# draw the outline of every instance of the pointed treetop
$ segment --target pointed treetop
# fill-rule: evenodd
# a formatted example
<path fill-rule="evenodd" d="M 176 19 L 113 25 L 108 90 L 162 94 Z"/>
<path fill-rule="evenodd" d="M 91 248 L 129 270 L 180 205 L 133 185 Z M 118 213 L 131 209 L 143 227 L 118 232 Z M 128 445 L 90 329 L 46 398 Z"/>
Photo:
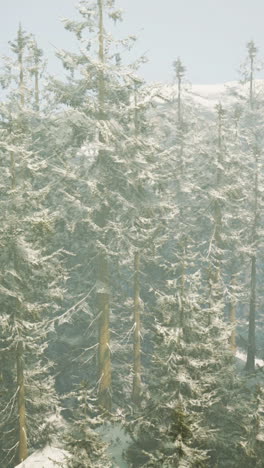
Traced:
<path fill-rule="evenodd" d="M 178 79 L 182 79 L 184 77 L 186 69 L 179 57 L 178 57 L 176 61 L 173 62 L 173 66 L 176 74 L 176 76 Z"/>
<path fill-rule="evenodd" d="M 21 53 L 26 46 L 28 41 L 30 37 L 22 27 L 21 23 L 19 23 L 19 26 L 16 39 L 13 41 L 9 41 L 9 43 L 13 52 L 16 54 Z"/>
<path fill-rule="evenodd" d="M 248 42 L 246 46 L 249 54 L 249 56 L 251 59 L 255 58 L 258 51 L 258 50 L 253 40 L 252 40 Z"/>

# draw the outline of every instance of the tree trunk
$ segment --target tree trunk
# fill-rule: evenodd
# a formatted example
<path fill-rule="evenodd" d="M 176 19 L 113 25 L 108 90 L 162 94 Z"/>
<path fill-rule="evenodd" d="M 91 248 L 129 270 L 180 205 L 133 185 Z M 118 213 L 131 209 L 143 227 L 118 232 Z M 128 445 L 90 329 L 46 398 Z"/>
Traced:
<path fill-rule="evenodd" d="M 24 76 L 23 56 L 23 44 L 22 37 L 23 33 L 22 28 L 20 23 L 19 27 L 18 36 L 18 43 L 19 49 L 18 53 L 19 71 L 19 85 L 20 101 L 21 107 L 24 107 L 25 101 L 25 95 Z"/>
<path fill-rule="evenodd" d="M 256 257 L 252 255 L 251 262 L 251 277 L 250 300 L 249 320 L 248 339 L 248 346 L 247 355 L 246 370 L 249 372 L 255 372 L 255 355 L 256 351 L 255 336 L 255 328 L 256 306 Z"/>
<path fill-rule="evenodd" d="M 248 345 L 246 367 L 247 372 L 255 372 L 255 362 L 256 348 L 255 331 L 256 309 L 256 267 L 257 259 L 256 255 L 257 245 L 257 234 L 258 212 L 258 150 L 255 148 L 254 154 L 255 158 L 255 163 L 254 204 L 254 218 L 252 238 L 253 247 L 255 251 L 251 258 L 251 271 L 250 294 L 249 320 L 248 337 Z M 254 60 L 256 52 L 256 49 L 253 43 L 249 43 L 250 69 L 250 107 L 253 111 L 254 105 L 253 85 L 254 81 Z"/>
<path fill-rule="evenodd" d="M 213 261 L 212 282 L 212 295 L 214 304 L 219 304 L 222 309 L 222 304 L 223 294 L 221 285 L 222 267 L 222 236 L 221 238 L 222 230 L 222 212 L 221 203 L 218 197 L 214 202 L 214 230 L 215 252 Z M 221 167 L 223 164 L 223 145 L 222 124 L 222 120 L 224 113 L 223 109 L 221 104 L 219 104 L 217 109 L 218 113 L 218 143 L 217 160 L 216 183 L 216 189 L 220 191 L 222 184 L 222 171 Z"/>
<path fill-rule="evenodd" d="M 105 409 L 111 411 L 111 366 L 110 343 L 109 317 L 110 311 L 109 279 L 108 274 L 108 261 L 106 253 L 100 252 L 98 256 L 98 263 L 97 280 L 99 285 L 97 293 L 99 316 L 98 324 L 99 342 L 98 362 L 99 380 L 99 391 L 98 400 L 100 405 Z M 104 41 L 103 18 L 103 0 L 98 0 L 97 2 L 99 19 L 98 24 L 98 43 L 99 41 L 98 58 L 103 68 L 104 62 Z M 105 90 L 104 74 L 103 69 L 99 71 L 98 84 L 98 96 L 99 120 L 104 120 Z M 104 204 L 98 214 L 98 224 L 102 229 L 106 226 L 108 210 Z M 98 155 L 99 163 L 103 163 L 103 159 L 105 156 L 105 152 L 100 150 Z M 99 141 L 103 143 L 104 141 L 102 134 L 99 131 Z"/>
<path fill-rule="evenodd" d="M 16 360 L 17 366 L 17 379 L 18 393 L 17 397 L 18 407 L 18 412 L 19 434 L 18 457 L 18 462 L 20 463 L 26 459 L 28 455 L 27 444 L 26 414 L 25 399 L 24 371 L 23 366 L 23 345 L 21 341 L 18 343 Z"/>
<path fill-rule="evenodd" d="M 185 310 L 185 294 L 186 272 L 186 244 L 187 246 L 186 238 L 184 238 L 183 242 L 181 260 L 181 270 L 180 291 L 179 313 L 179 325 L 176 325 L 180 328 L 180 332 L 178 335 L 178 343 L 180 343 L 181 339 L 186 333 L 186 323 L 184 314 Z M 186 335 L 185 338 L 187 338 Z"/>
<path fill-rule="evenodd" d="M 140 253 L 136 251 L 134 258 L 134 333 L 133 356 L 133 382 L 132 399 L 135 403 L 139 403 L 140 399 L 141 387 L 141 351 L 140 328 L 140 282 L 139 278 L 140 272 Z"/>
<path fill-rule="evenodd" d="M 177 105 L 178 125 L 178 136 L 180 145 L 179 158 L 179 169 L 182 176 L 183 174 L 183 169 L 184 171 L 183 164 L 183 160 L 184 144 L 183 127 L 182 106 L 181 86 L 182 82 L 182 78 L 181 74 L 178 74 L 178 94 Z"/>
<path fill-rule="evenodd" d="M 35 87 L 34 91 L 35 97 L 35 107 L 37 112 L 39 112 L 39 72 L 37 68 L 36 69 L 34 74 L 35 82 Z M 36 65 L 35 63 L 36 67 L 37 67 L 37 62 Z"/>
<path fill-rule="evenodd" d="M 98 6 L 99 20 L 98 27 L 99 31 L 98 36 L 99 44 L 98 57 L 101 64 L 103 68 L 103 66 L 105 62 L 104 51 L 104 38 L 103 15 L 103 0 L 98 0 Z M 104 119 L 105 92 L 105 89 L 104 72 L 102 68 L 99 72 L 98 90 L 99 112 L 99 119 Z"/>
<path fill-rule="evenodd" d="M 249 372 L 254 372 L 255 368 L 256 343 L 255 334 L 256 308 L 256 269 L 257 259 L 256 255 L 257 245 L 257 234 L 258 212 L 258 156 L 256 152 L 255 157 L 255 180 L 254 189 L 255 193 L 254 210 L 254 220 L 252 237 L 253 247 L 255 251 L 254 255 L 251 258 L 251 271 L 250 294 L 249 321 L 248 336 L 248 346 L 247 355 L 246 370 Z"/>
<path fill-rule="evenodd" d="M 253 91 L 253 87 L 254 77 L 253 79 L 254 71 L 254 56 L 252 55 L 250 55 L 250 105 L 251 111 L 253 108 L 254 100 Z"/>
<path fill-rule="evenodd" d="M 230 303 L 230 312 L 229 314 L 231 327 L 232 327 L 230 339 L 230 349 L 235 356 L 236 352 L 236 302 L 234 298 L 232 296 Z M 232 275 L 231 280 L 231 282 L 232 290 L 236 284 L 235 277 L 235 275 Z"/>
<path fill-rule="evenodd" d="M 99 285 L 97 293 L 98 303 L 99 317 L 98 321 L 99 341 L 98 364 L 99 376 L 99 392 L 98 399 L 100 406 L 107 410 L 111 411 L 111 367 L 110 344 L 109 315 L 110 311 L 109 302 L 109 289 L 108 268 L 108 264 L 106 256 L 103 253 L 99 254 L 98 267 L 98 277 Z"/>
<path fill-rule="evenodd" d="M 13 151 L 11 151 L 10 156 L 10 164 L 11 182 L 11 187 L 13 191 L 16 187 L 16 179 L 15 162 L 15 155 Z"/>

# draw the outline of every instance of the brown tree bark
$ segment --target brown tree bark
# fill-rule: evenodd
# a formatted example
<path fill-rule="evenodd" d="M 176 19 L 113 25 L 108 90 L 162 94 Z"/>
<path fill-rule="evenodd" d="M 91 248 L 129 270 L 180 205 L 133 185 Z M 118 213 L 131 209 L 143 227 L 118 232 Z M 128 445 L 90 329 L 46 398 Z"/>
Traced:
<path fill-rule="evenodd" d="M 110 330 L 109 326 L 110 304 L 108 265 L 107 255 L 103 252 L 99 252 L 98 257 L 97 279 L 98 285 L 97 297 L 99 314 L 98 325 L 99 342 L 98 357 L 99 388 L 98 401 L 101 407 L 109 411 L 111 410 L 112 401 L 111 396 L 111 365 L 110 342 Z M 103 0 L 97 1 L 99 19 L 98 26 L 98 37 L 99 45 L 98 56 L 102 66 L 104 65 L 104 40 L 103 17 Z M 100 121 L 104 119 L 105 93 L 105 82 L 103 69 L 99 72 L 98 83 L 98 95 L 99 117 Z M 106 227 L 108 209 L 103 205 L 98 215 L 98 220 L 97 224 L 102 228 Z M 98 156 L 99 164 L 103 162 L 105 155 L 101 149 Z M 99 134 L 99 142 L 104 142 L 101 132 Z"/>
<path fill-rule="evenodd" d="M 17 380 L 18 392 L 17 396 L 18 412 L 19 435 L 18 456 L 18 462 L 20 463 L 26 459 L 28 455 L 27 442 L 26 414 L 25 395 L 24 373 L 23 364 L 23 345 L 20 340 L 17 347 L 16 363 L 17 371 Z"/>
<path fill-rule="evenodd" d="M 100 406 L 107 410 L 111 411 L 111 365 L 110 342 L 109 315 L 110 310 L 109 303 L 109 290 L 108 267 L 107 257 L 100 253 L 98 263 L 98 272 L 99 288 L 97 293 L 99 317 L 98 322 L 99 341 L 98 360 L 99 382 L 99 392 L 98 399 Z"/>
<path fill-rule="evenodd" d="M 141 322 L 140 311 L 140 253 L 136 251 L 134 258 L 134 331 L 133 354 L 133 380 L 132 399 L 134 403 L 138 404 L 140 400 L 141 386 L 141 344 L 140 331 L 141 327 L 140 322 Z"/>

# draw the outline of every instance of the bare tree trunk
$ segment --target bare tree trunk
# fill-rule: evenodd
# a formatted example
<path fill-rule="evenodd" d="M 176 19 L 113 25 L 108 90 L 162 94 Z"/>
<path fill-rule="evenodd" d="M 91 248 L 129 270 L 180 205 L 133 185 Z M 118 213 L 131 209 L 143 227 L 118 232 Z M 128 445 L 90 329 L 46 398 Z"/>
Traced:
<path fill-rule="evenodd" d="M 23 35 L 21 24 L 19 25 L 18 38 L 18 46 L 20 46 L 18 53 L 19 71 L 19 85 L 20 101 L 21 107 L 24 107 L 25 101 L 25 95 L 24 76 L 23 56 L 22 33 Z"/>
<path fill-rule="evenodd" d="M 255 336 L 255 329 L 256 307 L 256 258 L 254 255 L 251 259 L 251 282 L 250 303 L 249 318 L 248 341 L 247 359 L 246 366 L 246 370 L 249 372 L 254 372 L 255 368 L 255 355 L 256 351 Z"/>
<path fill-rule="evenodd" d="M 253 85 L 254 81 L 253 77 L 254 73 L 254 55 L 252 54 L 250 54 L 250 105 L 251 111 L 253 108 L 254 101 L 253 90 Z"/>
<path fill-rule="evenodd" d="M 40 107 L 39 104 L 40 100 L 39 95 L 39 75 L 38 64 L 36 61 L 35 66 L 36 68 L 34 73 L 35 85 L 34 89 L 35 99 L 35 107 L 37 112 L 39 112 Z"/>
<path fill-rule="evenodd" d="M 184 68 L 180 62 L 178 60 L 178 65 L 176 75 L 177 75 L 178 93 L 177 106 L 178 128 L 178 135 L 180 143 L 179 160 L 179 169 L 182 176 L 183 173 L 183 156 L 184 148 L 183 129 L 183 125 L 182 104 L 182 79 L 184 75 Z"/>
<path fill-rule="evenodd" d="M 254 219 L 252 237 L 253 247 L 255 251 L 251 258 L 251 271 L 250 294 L 249 320 L 248 335 L 248 345 L 246 367 L 247 372 L 254 372 L 255 370 L 256 341 L 255 336 L 256 307 L 256 268 L 257 258 L 256 254 L 257 246 L 257 233 L 258 211 L 258 150 L 255 148 L 255 165 L 254 198 Z M 250 60 L 250 109 L 253 110 L 254 106 L 253 84 L 254 82 L 254 61 L 257 50 L 253 42 L 248 44 L 248 48 Z"/>
<path fill-rule="evenodd" d="M 141 390 L 141 353 L 140 324 L 140 268 L 140 253 L 136 251 L 134 258 L 134 332 L 133 361 L 133 382 L 132 399 L 135 403 L 139 403 Z"/>
<path fill-rule="evenodd" d="M 230 349 L 235 356 L 236 352 L 236 302 L 234 298 L 232 296 L 230 303 L 230 309 L 229 314 L 231 327 L 232 327 L 230 339 Z M 231 284 L 233 290 L 236 284 L 235 275 L 233 274 L 231 278 Z"/>
<path fill-rule="evenodd" d="M 98 56 L 101 64 L 103 68 L 103 66 L 105 62 L 104 51 L 104 38 L 103 15 L 103 0 L 98 0 L 98 4 L 99 22 L 98 26 L 99 30 L 98 36 L 99 44 Z M 104 70 L 103 72 L 103 70 L 100 70 L 99 75 L 98 97 L 99 105 L 99 118 L 102 119 L 104 118 L 105 90 Z"/>
<path fill-rule="evenodd" d="M 23 366 L 23 345 L 21 341 L 18 343 L 16 360 L 17 366 L 17 379 L 18 393 L 17 397 L 18 409 L 19 436 L 18 455 L 18 462 L 20 463 L 27 458 L 28 454 L 27 443 L 26 415 L 25 398 L 24 371 Z"/>
<path fill-rule="evenodd" d="M 97 279 L 99 284 L 99 288 L 97 292 L 99 315 L 98 325 L 99 339 L 98 363 L 99 377 L 99 391 L 98 400 L 100 405 L 105 409 L 111 411 L 111 365 L 110 342 L 110 331 L 109 326 L 110 304 L 109 285 L 108 266 L 108 261 L 106 253 L 100 252 L 98 256 L 98 266 Z M 104 65 L 104 41 L 103 18 L 103 0 L 97 1 L 99 15 L 98 32 L 99 49 L 98 56 L 102 66 Z M 99 120 L 104 120 L 105 88 L 104 73 L 102 69 L 99 73 L 98 89 Z M 107 211 L 105 207 L 101 207 L 101 211 L 98 215 L 100 228 L 106 227 Z M 99 151 L 99 162 L 103 162 L 102 160 L 105 155 L 103 151 Z M 99 136 L 99 141 L 104 142 L 103 136 L 100 131 Z"/>
<path fill-rule="evenodd" d="M 258 212 L 258 157 L 255 153 L 255 180 L 254 189 L 255 193 L 254 210 L 254 220 L 252 237 L 253 247 L 255 251 L 251 258 L 251 272 L 250 295 L 249 320 L 248 337 L 248 346 L 247 355 L 246 370 L 249 372 L 254 372 L 255 368 L 256 343 L 255 334 L 256 308 L 256 271 L 257 259 L 256 255 L 257 243 L 257 234 Z"/>
<path fill-rule="evenodd" d="M 99 329 L 99 350 L 98 354 L 99 386 L 99 393 L 98 398 L 100 406 L 101 406 L 107 410 L 111 410 L 111 366 L 110 343 L 109 316 L 110 309 L 109 306 L 109 290 L 108 267 L 107 258 L 102 254 L 100 254 L 99 259 L 98 277 L 100 282 L 99 289 L 97 293 L 98 301 L 99 317 L 98 321 Z"/>
<path fill-rule="evenodd" d="M 185 312 L 185 295 L 186 273 L 186 248 L 187 242 L 185 237 L 183 240 L 182 250 L 181 261 L 181 271 L 180 292 L 179 313 L 179 327 L 181 331 L 182 332 L 178 334 L 178 341 L 180 344 L 181 338 L 181 337 L 185 335 L 186 331 L 186 322 L 184 314 Z"/>
<path fill-rule="evenodd" d="M 16 186 L 16 179 L 15 162 L 15 155 L 13 151 L 11 151 L 10 155 L 11 165 L 10 163 L 11 180 L 11 186 L 12 190 L 14 190 Z"/>
<path fill-rule="evenodd" d="M 177 106 L 178 122 L 180 129 L 182 126 L 182 117 L 181 100 L 181 90 L 182 78 L 181 74 L 178 74 L 177 78 L 178 80 L 178 93 Z"/>
<path fill-rule="evenodd" d="M 221 285 L 220 286 L 222 271 L 222 255 L 221 251 L 222 245 L 222 213 L 221 202 L 217 198 L 214 203 L 214 233 L 215 249 L 213 271 L 211 272 L 212 276 L 212 295 L 214 302 L 220 304 L 222 301 L 223 295 Z M 217 109 L 218 113 L 218 149 L 217 160 L 216 183 L 216 189 L 221 189 L 222 181 L 222 171 L 221 167 L 223 164 L 223 145 L 222 124 L 222 120 L 224 113 L 223 109 L 221 104 L 219 104 Z"/>

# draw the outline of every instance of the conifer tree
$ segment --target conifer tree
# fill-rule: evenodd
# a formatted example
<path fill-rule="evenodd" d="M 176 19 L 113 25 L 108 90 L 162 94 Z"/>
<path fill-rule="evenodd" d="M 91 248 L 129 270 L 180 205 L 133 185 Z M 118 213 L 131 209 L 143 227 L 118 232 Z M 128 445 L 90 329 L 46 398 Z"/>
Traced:
<path fill-rule="evenodd" d="M 255 83 L 255 76 L 257 49 L 253 41 L 247 44 L 248 57 L 247 55 L 247 68 L 245 74 L 245 83 L 248 88 L 248 104 L 244 111 L 241 121 L 242 146 L 246 155 L 247 167 L 247 172 L 246 176 L 249 180 L 247 201 L 248 200 L 247 206 L 250 213 L 250 224 L 246 232 L 247 252 L 250 258 L 249 293 L 249 311 L 248 334 L 248 343 L 246 369 L 249 373 L 255 371 L 256 343 L 256 327 L 257 305 L 257 290 L 258 286 L 257 273 L 258 256 L 261 246 L 259 232 L 261 224 L 260 219 L 263 200 L 260 191 L 262 176 L 261 150 L 263 139 L 263 119 L 260 111 L 261 95 L 257 97 L 257 89 Z"/>
<path fill-rule="evenodd" d="M 43 184 L 44 168 L 40 156 L 32 151 L 33 143 L 33 136 L 30 125 L 31 118 L 30 109 L 30 90 L 25 79 L 29 77 L 25 59 L 28 48 L 30 36 L 25 33 L 20 25 L 17 38 L 11 45 L 19 67 L 19 76 L 14 75 L 18 93 L 7 95 L 6 100 L 1 106 L 1 186 L 5 188 L 5 195 L 1 197 L 1 213 L 2 223 L 5 227 L 1 233 L 2 250 L 1 255 L 1 287 L 0 285 L 2 322 L 1 337 L 1 361 L 6 361 L 9 365 L 4 367 L 4 376 L 1 383 L 4 396 L 1 407 L 2 416 L 1 441 L 1 459 L 6 466 L 13 466 L 14 460 L 21 462 L 27 458 L 29 448 L 36 447 L 47 442 L 52 434 L 49 416 L 56 411 L 57 403 L 53 379 L 50 373 L 50 364 L 44 353 L 49 325 L 48 319 L 56 309 L 56 300 L 58 293 L 62 295 L 60 280 L 62 270 L 55 252 L 51 252 L 48 247 L 49 233 L 52 229 L 46 212 L 47 224 L 43 218 L 43 201 L 48 190 Z M 8 75 L 3 82 L 11 84 L 12 76 Z"/>
<path fill-rule="evenodd" d="M 138 199 L 136 193 L 141 197 L 141 184 L 136 185 L 135 177 L 139 174 L 140 168 L 147 166 L 140 155 L 135 142 L 135 129 L 131 130 L 134 122 L 134 113 L 132 104 L 134 88 L 131 84 L 134 80 L 134 67 L 122 67 L 119 51 L 111 50 L 112 44 L 103 27 L 103 17 L 108 15 L 115 20 L 119 20 L 120 12 L 114 9 L 114 2 L 98 2 L 92 6 L 87 2 L 80 2 L 79 12 L 84 20 L 78 22 L 65 20 L 66 28 L 75 32 L 83 47 L 81 56 L 62 51 L 58 54 L 71 73 L 66 84 L 53 80 L 54 95 L 63 104 L 67 103 L 70 107 L 68 114 L 70 123 L 79 135 L 79 140 L 74 148 L 73 139 L 67 150 L 71 155 L 69 160 L 72 170 L 71 176 L 75 178 L 74 190 L 72 185 L 64 189 L 64 194 L 74 202 L 78 199 L 80 203 L 79 220 L 75 220 L 78 226 L 86 229 L 87 249 L 92 257 L 92 268 L 96 271 L 97 307 L 92 297 L 91 302 L 98 325 L 98 353 L 97 357 L 98 375 L 98 401 L 102 408 L 111 409 L 111 371 L 110 348 L 110 294 L 113 281 L 109 278 L 117 273 L 113 271 L 116 260 L 120 255 L 122 261 L 120 246 L 126 244 L 124 237 L 127 231 L 126 223 L 131 209 L 131 195 L 134 203 Z M 72 72 L 75 65 L 80 68 L 80 77 L 76 78 Z M 82 173 L 83 190 L 78 187 L 79 176 L 72 175 Z M 93 43 L 86 35 L 90 32 L 97 31 Z M 133 38 L 115 45 L 129 46 Z M 92 290 L 94 284 L 94 278 L 90 277 L 88 281 Z M 78 168 L 76 156 L 83 166 Z M 87 156 L 92 146 L 91 157 Z M 148 154 L 152 150 L 146 146 Z M 133 212 L 132 221 L 136 218 Z M 85 49 L 86 43 L 91 45 Z M 114 295 L 111 302 L 114 304 Z"/>

